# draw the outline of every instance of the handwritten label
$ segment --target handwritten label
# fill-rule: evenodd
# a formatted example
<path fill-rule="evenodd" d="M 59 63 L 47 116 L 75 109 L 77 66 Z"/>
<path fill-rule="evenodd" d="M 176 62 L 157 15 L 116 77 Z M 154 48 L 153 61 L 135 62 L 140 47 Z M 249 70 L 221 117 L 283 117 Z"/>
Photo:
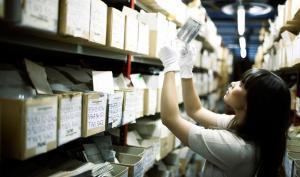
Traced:
<path fill-rule="evenodd" d="M 26 147 L 27 149 L 34 148 L 38 148 L 37 152 L 45 152 L 45 149 L 47 145 L 47 143 L 51 142 L 56 141 L 57 131 L 57 109 L 55 104 L 53 105 L 52 105 L 31 106 L 27 108 L 27 116 L 26 114 L 27 119 L 26 124 Z"/>
<path fill-rule="evenodd" d="M 123 92 L 116 92 L 118 93 L 111 94 L 109 95 L 108 104 L 109 107 L 108 112 L 108 123 L 112 123 L 112 127 L 116 127 L 120 125 L 121 124 L 122 116 L 123 97 Z"/>
<path fill-rule="evenodd" d="M 23 16 L 22 23 L 28 25 L 43 29 L 48 30 L 55 32 L 57 31 L 58 11 L 58 0 L 26 0 L 25 3 L 25 8 L 23 11 Z"/>
<path fill-rule="evenodd" d="M 60 114 L 60 118 L 59 141 L 59 145 L 63 144 L 77 138 L 81 136 L 81 120 L 82 104 L 81 102 L 82 98 L 80 94 L 79 96 L 75 96 L 71 98 L 63 98 L 61 99 Z"/>
<path fill-rule="evenodd" d="M 122 123 L 123 125 L 135 120 L 136 116 L 136 93 L 134 92 L 126 92 L 124 108 L 123 117 Z"/>
<path fill-rule="evenodd" d="M 107 14 L 107 8 L 106 4 L 101 1 L 97 0 L 91 0 L 91 13 L 90 36 L 90 40 L 104 44 L 105 44 L 106 36 L 106 32 Z"/>
<path fill-rule="evenodd" d="M 105 126 L 106 111 L 107 95 L 100 95 L 100 97 L 95 99 L 89 99 L 88 104 L 88 129 L 92 129 L 101 127 Z"/>

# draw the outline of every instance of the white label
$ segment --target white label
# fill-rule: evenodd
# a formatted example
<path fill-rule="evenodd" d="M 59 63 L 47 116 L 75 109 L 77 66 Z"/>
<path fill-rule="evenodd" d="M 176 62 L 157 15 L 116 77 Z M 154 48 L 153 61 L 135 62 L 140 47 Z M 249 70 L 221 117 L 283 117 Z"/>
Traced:
<path fill-rule="evenodd" d="M 90 40 L 96 42 L 103 44 L 105 44 L 106 40 L 106 34 L 107 16 L 107 7 L 102 1 L 98 0 L 92 0 L 91 3 L 91 15 L 90 34 Z"/>
<path fill-rule="evenodd" d="M 112 12 L 112 30 L 112 40 L 111 42 L 113 47 L 115 47 L 123 49 L 124 45 L 124 38 L 125 18 L 123 14 L 117 10 L 115 9 L 113 9 Z"/>
<path fill-rule="evenodd" d="M 123 92 L 119 92 L 121 93 L 117 93 L 109 95 L 109 100 L 108 107 L 109 105 L 108 114 L 108 123 L 112 123 L 112 127 L 115 127 L 120 125 L 121 124 L 122 114 L 123 96 Z"/>
<path fill-rule="evenodd" d="M 26 149 L 35 148 L 39 148 L 44 149 L 50 141 L 51 142 L 56 141 L 57 131 L 57 108 L 53 105 L 42 105 L 40 106 L 31 106 L 27 108 L 27 113 L 26 118 L 27 116 L 26 127 Z M 46 150 L 40 150 L 43 152 Z"/>
<path fill-rule="evenodd" d="M 82 107 L 81 109 L 82 104 L 81 101 L 82 99 L 81 94 L 80 96 L 76 96 L 71 98 L 64 98 L 61 100 L 60 113 L 60 118 L 59 141 L 59 145 L 63 144 L 77 138 L 81 136 L 81 119 Z"/>
<path fill-rule="evenodd" d="M 105 126 L 106 110 L 107 96 L 105 95 L 101 95 L 99 98 L 95 99 L 89 99 L 88 104 L 88 129 L 92 129 L 101 127 Z"/>
<path fill-rule="evenodd" d="M 76 37 L 80 37 L 84 38 L 89 37 L 84 35 L 89 33 L 90 13 L 90 0 L 67 0 L 66 4 L 67 8 L 67 12 L 66 23 L 68 28 L 71 29 L 70 33 Z"/>
<path fill-rule="evenodd" d="M 50 31 L 57 32 L 58 11 L 58 0 L 26 0 L 25 3 L 25 7 L 23 11 L 23 17 L 22 22 L 23 24 Z"/>
<path fill-rule="evenodd" d="M 136 114 L 136 94 L 133 92 L 126 92 L 124 108 L 122 124 L 123 125 L 135 120 Z"/>

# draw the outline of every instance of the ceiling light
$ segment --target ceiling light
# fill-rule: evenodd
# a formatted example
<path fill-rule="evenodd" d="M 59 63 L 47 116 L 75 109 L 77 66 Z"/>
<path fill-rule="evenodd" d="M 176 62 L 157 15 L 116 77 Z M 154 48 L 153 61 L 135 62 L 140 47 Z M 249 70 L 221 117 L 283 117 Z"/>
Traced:
<path fill-rule="evenodd" d="M 243 6 L 239 6 L 237 10 L 237 15 L 238 27 L 238 31 L 239 35 L 243 35 L 245 31 L 245 10 Z"/>
<path fill-rule="evenodd" d="M 264 3 L 252 2 L 243 2 L 244 7 L 247 14 L 247 15 L 254 16 L 259 16 L 269 14 L 273 10 L 272 6 L 269 5 Z M 222 7 L 222 12 L 228 15 L 235 15 L 238 7 L 239 7 L 239 3 L 231 3 L 233 4 L 229 4 Z"/>
<path fill-rule="evenodd" d="M 240 37 L 239 40 L 240 48 L 246 48 L 246 41 L 245 37 Z"/>

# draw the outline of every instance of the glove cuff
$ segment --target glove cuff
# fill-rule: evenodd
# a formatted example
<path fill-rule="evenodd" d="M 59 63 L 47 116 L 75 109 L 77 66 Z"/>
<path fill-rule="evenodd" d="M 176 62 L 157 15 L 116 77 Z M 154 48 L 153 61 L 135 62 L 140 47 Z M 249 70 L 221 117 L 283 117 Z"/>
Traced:
<path fill-rule="evenodd" d="M 180 70 L 180 72 L 181 78 L 188 79 L 193 77 L 193 68 L 187 67 L 182 67 Z"/>
<path fill-rule="evenodd" d="M 168 66 L 164 68 L 164 73 L 170 72 L 171 71 L 175 71 L 176 72 L 180 71 L 180 68 L 178 63 L 176 62 L 169 64 Z"/>

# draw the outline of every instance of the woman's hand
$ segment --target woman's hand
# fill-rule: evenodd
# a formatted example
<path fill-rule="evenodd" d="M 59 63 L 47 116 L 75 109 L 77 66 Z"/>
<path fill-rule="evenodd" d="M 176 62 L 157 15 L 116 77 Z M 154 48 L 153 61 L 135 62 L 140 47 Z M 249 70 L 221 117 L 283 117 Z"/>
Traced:
<path fill-rule="evenodd" d="M 161 48 L 158 55 L 160 60 L 161 60 L 164 67 L 164 72 L 166 73 L 172 71 L 178 71 L 180 70 L 178 62 L 179 56 L 179 55 L 176 49 L 166 46 L 162 48 Z"/>
<path fill-rule="evenodd" d="M 188 79 L 193 77 L 193 68 L 195 61 L 195 54 L 196 52 L 194 48 L 190 45 L 186 45 L 180 49 L 180 56 L 179 60 L 180 72 L 181 78 Z"/>

